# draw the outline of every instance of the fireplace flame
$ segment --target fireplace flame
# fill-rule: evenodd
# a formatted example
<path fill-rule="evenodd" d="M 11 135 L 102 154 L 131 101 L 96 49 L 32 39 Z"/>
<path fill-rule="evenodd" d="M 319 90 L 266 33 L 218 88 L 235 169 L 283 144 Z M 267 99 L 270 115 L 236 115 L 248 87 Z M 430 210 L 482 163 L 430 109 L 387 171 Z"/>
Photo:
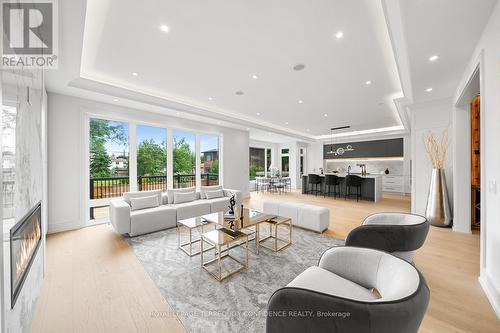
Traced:
<path fill-rule="evenodd" d="M 22 276 L 22 272 L 26 269 L 31 257 L 32 256 L 41 237 L 41 232 L 39 223 L 36 223 L 33 231 L 23 237 L 20 248 L 17 254 L 16 263 L 16 276 L 18 277 Z"/>

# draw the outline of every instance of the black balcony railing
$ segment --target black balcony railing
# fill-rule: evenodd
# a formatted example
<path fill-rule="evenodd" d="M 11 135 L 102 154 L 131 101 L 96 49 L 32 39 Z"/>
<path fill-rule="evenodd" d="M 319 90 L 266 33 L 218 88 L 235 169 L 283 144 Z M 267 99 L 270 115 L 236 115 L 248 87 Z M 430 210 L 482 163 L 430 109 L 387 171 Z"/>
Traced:
<path fill-rule="evenodd" d="M 90 199 L 98 199 L 118 197 L 122 196 L 124 192 L 129 191 L 129 177 L 107 177 L 103 178 L 90 178 Z M 166 191 L 167 187 L 167 176 L 137 176 L 137 187 L 138 191 L 155 190 L 159 190 Z M 194 187 L 196 184 L 196 174 L 175 174 L 173 177 L 173 188 L 181 188 Z M 205 173 L 201 175 L 201 186 L 217 185 L 219 182 L 219 174 Z"/>

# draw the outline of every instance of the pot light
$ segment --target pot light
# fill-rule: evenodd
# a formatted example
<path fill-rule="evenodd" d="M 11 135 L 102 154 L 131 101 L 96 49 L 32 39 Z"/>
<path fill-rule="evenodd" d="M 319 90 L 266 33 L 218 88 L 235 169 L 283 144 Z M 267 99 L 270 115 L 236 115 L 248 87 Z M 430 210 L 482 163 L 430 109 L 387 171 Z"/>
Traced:
<path fill-rule="evenodd" d="M 296 71 L 300 71 L 304 69 L 305 68 L 305 64 L 298 64 L 296 65 L 292 68 Z"/>
<path fill-rule="evenodd" d="M 132 72 L 131 75 L 136 76 L 138 76 L 138 73 L 136 72 Z"/>
<path fill-rule="evenodd" d="M 257 112 L 256 115 L 259 116 L 262 114 L 259 112 Z"/>
<path fill-rule="evenodd" d="M 307 132 L 311 132 L 310 131 L 309 127 L 308 129 L 306 129 Z"/>
<path fill-rule="evenodd" d="M 328 117 L 328 113 L 327 115 L 326 113 L 322 116 L 327 117 Z"/>
<path fill-rule="evenodd" d="M 242 91 L 236 91 L 235 94 L 240 96 L 245 94 L 244 93 L 243 91 Z"/>
<path fill-rule="evenodd" d="M 439 56 L 438 55 L 434 55 L 430 57 L 429 56 L 429 61 L 432 62 L 433 62 L 439 59 Z"/>
<path fill-rule="evenodd" d="M 169 31 L 169 27 L 166 25 L 161 25 L 160 28 L 161 31 L 167 33 Z"/>
<path fill-rule="evenodd" d="M 298 103 L 299 104 L 303 104 L 303 100 L 299 100 Z"/>
<path fill-rule="evenodd" d="M 368 80 L 364 83 L 367 85 L 371 85 L 372 83 L 372 81 Z"/>
<path fill-rule="evenodd" d="M 118 102 L 120 100 L 116 98 L 113 99 L 114 102 Z"/>
<path fill-rule="evenodd" d="M 342 39 L 344 35 L 342 31 L 338 31 L 335 35 L 336 38 L 338 39 Z"/>
<path fill-rule="evenodd" d="M 288 125 L 289 123 L 290 122 L 285 122 L 285 125 Z"/>
<path fill-rule="evenodd" d="M 426 91 L 427 92 L 432 92 L 433 90 L 433 88 L 429 87 L 431 88 L 427 88 Z"/>
<path fill-rule="evenodd" d="M 213 99 L 213 97 L 208 97 L 208 100 L 212 101 Z"/>
<path fill-rule="evenodd" d="M 258 79 L 258 76 L 255 74 L 253 74 L 252 77 L 252 79 Z"/>

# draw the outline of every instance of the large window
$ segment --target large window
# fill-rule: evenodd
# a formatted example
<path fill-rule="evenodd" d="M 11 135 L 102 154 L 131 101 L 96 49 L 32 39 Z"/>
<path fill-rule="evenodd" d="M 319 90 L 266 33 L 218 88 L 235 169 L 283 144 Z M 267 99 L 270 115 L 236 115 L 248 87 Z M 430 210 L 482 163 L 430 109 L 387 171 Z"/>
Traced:
<path fill-rule="evenodd" d="M 196 185 L 196 161 L 195 157 L 196 145 L 195 146 L 196 137 L 194 133 L 185 131 L 173 131 L 173 188 L 179 188 L 192 187 Z"/>
<path fill-rule="evenodd" d="M 249 180 L 255 180 L 255 177 L 261 177 L 265 175 L 265 170 L 266 166 L 265 161 L 266 154 L 264 148 L 256 148 L 250 147 L 249 170 Z"/>
<path fill-rule="evenodd" d="M 289 175 L 289 149 L 287 148 L 283 149 L 281 149 L 281 175 L 284 177 L 288 177 Z"/>
<path fill-rule="evenodd" d="M 269 173 L 272 161 L 272 150 L 270 148 L 266 148 L 266 174 Z"/>
<path fill-rule="evenodd" d="M 200 162 L 201 184 L 202 186 L 217 185 L 219 184 L 219 137 L 215 135 L 202 134 L 200 137 Z"/>
<path fill-rule="evenodd" d="M 120 196 L 125 192 L 129 191 L 129 136 L 127 123 L 95 118 L 91 118 L 89 122 L 89 154 L 90 168 L 89 172 L 90 176 L 90 200 L 96 204 L 91 204 L 90 215 L 91 219 L 96 219 L 107 218 L 108 214 L 108 209 L 104 206 L 99 206 L 100 199 L 106 199 Z"/>
<path fill-rule="evenodd" d="M 137 187 L 138 191 L 153 190 L 160 189 L 165 192 L 167 188 L 167 162 L 166 129 L 141 125 L 137 125 Z"/>

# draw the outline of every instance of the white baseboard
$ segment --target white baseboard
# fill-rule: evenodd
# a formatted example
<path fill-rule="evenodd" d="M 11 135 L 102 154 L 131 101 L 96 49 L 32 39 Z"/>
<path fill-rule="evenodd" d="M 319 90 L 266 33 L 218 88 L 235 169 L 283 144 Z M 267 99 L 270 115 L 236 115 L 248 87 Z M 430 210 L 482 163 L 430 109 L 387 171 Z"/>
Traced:
<path fill-rule="evenodd" d="M 496 314 L 498 319 L 500 320 L 500 294 L 493 284 L 492 283 L 491 279 L 488 274 L 489 273 L 483 273 L 483 275 L 478 278 L 478 280 L 491 305 L 494 310 Z"/>
<path fill-rule="evenodd" d="M 85 225 L 80 224 L 79 221 L 66 221 L 68 222 L 49 223 L 47 233 L 49 234 L 66 231 L 74 230 L 79 229 L 85 227 Z"/>

